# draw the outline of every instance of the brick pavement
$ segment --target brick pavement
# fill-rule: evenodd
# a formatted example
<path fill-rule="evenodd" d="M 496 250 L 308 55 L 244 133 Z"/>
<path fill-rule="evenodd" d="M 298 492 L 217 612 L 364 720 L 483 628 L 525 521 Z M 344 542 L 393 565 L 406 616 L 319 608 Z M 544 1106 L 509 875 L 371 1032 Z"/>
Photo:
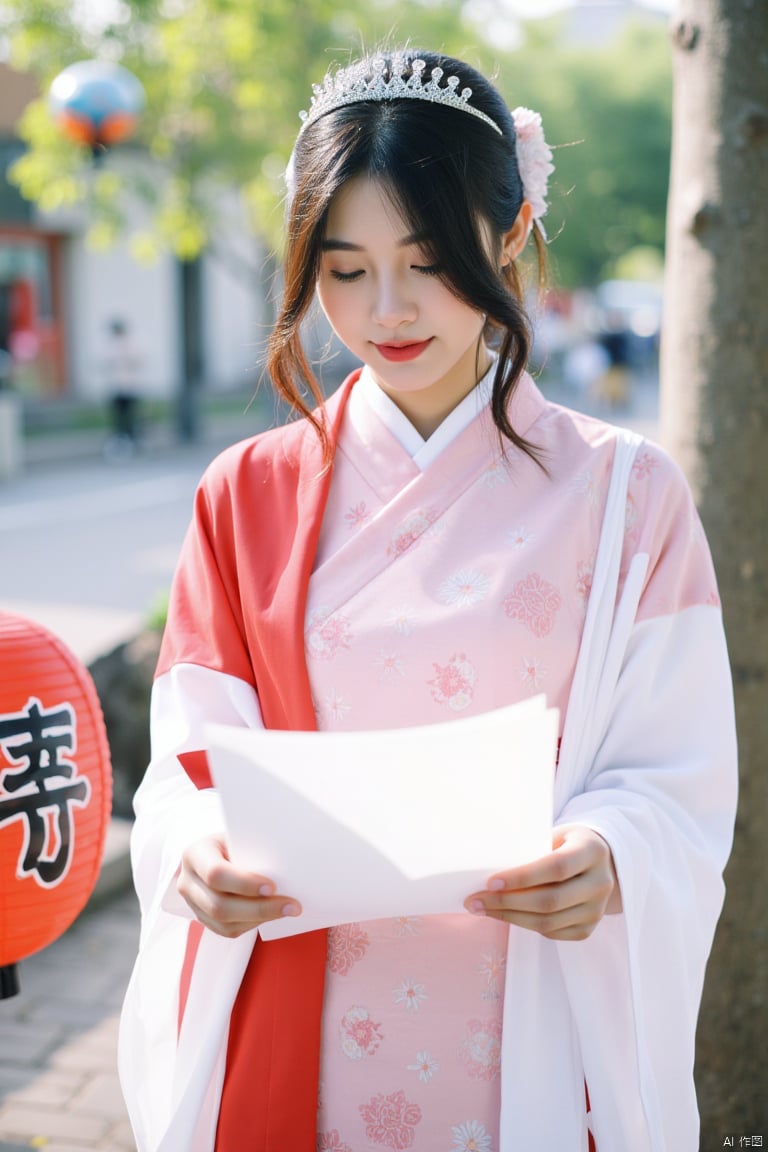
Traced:
<path fill-rule="evenodd" d="M 116 1045 L 119 1011 L 138 943 L 138 908 L 134 893 L 124 891 L 87 909 L 61 938 L 20 965 L 21 994 L 0 1002 L 0 1152 L 17 1152 L 34 1147 L 49 1152 L 136 1152 L 118 1083 L 116 1067 Z"/>

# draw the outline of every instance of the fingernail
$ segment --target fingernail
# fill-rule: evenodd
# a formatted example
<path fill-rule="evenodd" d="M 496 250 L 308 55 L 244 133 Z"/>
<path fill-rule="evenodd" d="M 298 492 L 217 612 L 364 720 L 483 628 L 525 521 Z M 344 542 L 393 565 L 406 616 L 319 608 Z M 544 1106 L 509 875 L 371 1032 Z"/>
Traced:
<path fill-rule="evenodd" d="M 300 915 L 300 908 L 296 903 L 290 902 L 282 906 L 281 913 L 284 916 L 296 916 Z"/>
<path fill-rule="evenodd" d="M 259 889 L 259 895 L 264 897 L 268 897 L 272 895 L 274 890 L 273 886 L 270 884 L 263 884 Z"/>
<path fill-rule="evenodd" d="M 492 891 L 500 891 L 504 889 L 505 885 L 503 880 L 499 878 L 495 878 L 488 883 L 488 889 Z"/>
<path fill-rule="evenodd" d="M 474 899 L 468 904 L 468 909 L 472 914 L 479 915 L 486 915 L 486 910 L 482 902 L 478 899 Z"/>

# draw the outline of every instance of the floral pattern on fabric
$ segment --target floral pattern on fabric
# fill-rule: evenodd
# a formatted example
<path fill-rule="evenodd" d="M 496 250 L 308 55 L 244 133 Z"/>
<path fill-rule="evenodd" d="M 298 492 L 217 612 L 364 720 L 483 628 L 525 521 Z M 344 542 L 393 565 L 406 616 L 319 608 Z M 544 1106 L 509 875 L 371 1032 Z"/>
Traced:
<path fill-rule="evenodd" d="M 423 1051 L 416 1054 L 415 1062 L 407 1065 L 407 1070 L 417 1072 L 418 1074 L 418 1079 L 424 1083 L 428 1083 L 439 1069 L 439 1063 L 434 1059 L 430 1055 L 427 1051 Z"/>
<path fill-rule="evenodd" d="M 371 513 L 368 509 L 365 501 L 360 501 L 359 503 L 349 508 L 344 518 L 346 524 L 350 530 L 357 530 L 369 521 L 371 517 Z"/>
<path fill-rule="evenodd" d="M 420 983 L 415 982 L 409 978 L 405 978 L 401 982 L 399 986 L 395 988 L 393 993 L 395 1004 L 402 1005 L 410 1012 L 417 1012 L 421 1004 L 427 997 L 424 985 Z"/>
<path fill-rule="evenodd" d="M 562 599 L 556 587 L 537 573 L 530 573 L 526 578 L 517 582 L 512 592 L 504 601 L 504 609 L 508 617 L 521 622 L 538 638 L 544 638 L 552 631 L 557 613 L 561 607 Z"/>
<path fill-rule="evenodd" d="M 432 690 L 432 698 L 439 704 L 445 704 L 453 712 L 463 712 L 472 702 L 477 676 L 476 669 L 463 653 L 453 655 L 445 666 L 433 663 L 435 675 L 428 683 Z"/>
<path fill-rule="evenodd" d="M 331 972 L 340 975 L 346 975 L 358 961 L 362 959 L 370 943 L 368 934 L 364 931 L 358 922 L 333 927 L 328 930 L 328 957 L 327 964 Z"/>
<path fill-rule="evenodd" d="M 434 508 L 415 511 L 402 522 L 390 542 L 387 550 L 390 555 L 399 556 L 418 543 L 424 535 L 432 529 L 437 519 L 437 513 Z"/>
<path fill-rule="evenodd" d="M 500 1070 L 501 1052 L 501 1022 L 496 1019 L 487 1019 L 483 1021 L 474 1018 L 467 1024 L 468 1034 L 461 1046 L 461 1055 L 469 1076 L 475 1079 L 490 1080 L 498 1076 Z"/>
<path fill-rule="evenodd" d="M 449 605 L 471 606 L 481 602 L 488 594 L 490 587 L 490 582 L 486 574 L 473 569 L 462 569 L 443 581 L 438 589 L 438 599 L 443 603 Z"/>
<path fill-rule="evenodd" d="M 520 667 L 520 677 L 527 690 L 530 692 L 538 691 L 547 675 L 547 670 L 539 660 L 531 659 L 523 657 Z"/>
<path fill-rule="evenodd" d="M 403 1089 L 387 1095 L 379 1094 L 372 1098 L 368 1104 L 360 1105 L 359 1110 L 366 1125 L 366 1135 L 373 1143 L 399 1151 L 413 1147 L 416 1125 L 420 1122 L 422 1114 L 419 1106 L 408 1101 Z"/>
<path fill-rule="evenodd" d="M 360 1006 L 353 1006 L 342 1019 L 340 1029 L 342 1050 L 349 1059 L 358 1060 L 365 1056 L 371 1056 L 376 1052 L 382 1041 L 381 1025 L 371 1020 L 367 1009 Z"/>
<path fill-rule="evenodd" d="M 320 607 L 311 614 L 306 629 L 306 647 L 308 655 L 317 659 L 330 660 L 342 649 L 349 649 L 351 641 L 350 621 L 341 613 L 333 614 Z"/>
<path fill-rule="evenodd" d="M 327 1132 L 318 1134 L 316 1145 L 316 1152 L 352 1152 L 351 1147 L 341 1139 L 339 1133 L 335 1128 Z"/>
<path fill-rule="evenodd" d="M 653 470 L 659 466 L 659 459 L 646 450 L 642 450 L 637 452 L 632 468 L 633 475 L 639 479 L 644 479 L 650 476 Z"/>
<path fill-rule="evenodd" d="M 355 427 L 346 426 L 336 460 L 318 560 L 310 581 L 306 616 L 316 648 L 306 661 L 320 728 L 349 731 L 448 722 L 543 694 L 564 720 L 591 587 L 615 444 L 603 425 L 547 407 L 539 424 L 518 429 L 547 450 L 548 474 L 511 450 L 500 460 L 495 428 L 484 416 L 444 449 L 437 467 L 418 468 L 373 410 L 357 414 Z M 334 1152 L 412 1147 L 419 1152 L 498 1152 L 500 1097 L 499 1057 L 509 929 L 490 917 L 403 916 L 330 929 L 323 1009 L 321 1063 L 323 1090 L 318 1129 Z M 650 586 L 642 602 L 648 615 L 704 601 L 712 584 L 705 547 L 692 504 L 669 502 L 676 485 L 670 462 L 651 445 L 641 448 L 630 482 L 628 520 L 621 570 L 625 578 L 636 550 L 649 552 Z M 658 556 L 659 524 L 675 517 L 674 554 Z M 482 820 L 483 799 L 468 819 Z M 681 586 L 679 572 L 693 573 Z M 431 823 L 424 835 L 440 834 Z M 364 788 L 366 764 L 359 765 Z"/>
<path fill-rule="evenodd" d="M 482 1123 L 476 1120 L 471 1120 L 452 1128 L 453 1144 L 449 1152 L 493 1152 L 492 1138 Z"/>

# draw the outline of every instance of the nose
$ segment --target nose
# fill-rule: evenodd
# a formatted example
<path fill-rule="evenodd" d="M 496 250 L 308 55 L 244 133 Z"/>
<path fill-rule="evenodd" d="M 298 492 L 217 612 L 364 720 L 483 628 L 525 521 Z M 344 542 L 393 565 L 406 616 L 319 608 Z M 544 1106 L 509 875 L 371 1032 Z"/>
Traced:
<path fill-rule="evenodd" d="M 374 322 L 387 329 L 395 329 L 404 324 L 413 322 L 417 316 L 417 308 L 416 303 L 403 281 L 398 277 L 380 277 L 377 284 L 372 311 Z"/>

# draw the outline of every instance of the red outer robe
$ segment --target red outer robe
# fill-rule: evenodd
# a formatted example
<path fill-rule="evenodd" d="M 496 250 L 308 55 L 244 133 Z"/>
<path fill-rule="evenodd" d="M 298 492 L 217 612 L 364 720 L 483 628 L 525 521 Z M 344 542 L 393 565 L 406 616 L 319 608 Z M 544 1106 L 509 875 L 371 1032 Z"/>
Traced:
<path fill-rule="evenodd" d="M 247 586 L 216 641 L 223 651 L 247 652 L 252 667 L 240 669 L 243 678 L 255 685 L 266 728 L 310 730 L 317 729 L 304 653 L 304 621 L 307 592 L 333 469 L 324 468 L 320 440 L 306 420 L 271 432 L 256 440 L 251 465 L 260 471 L 265 497 L 264 508 L 240 507 L 233 491 L 232 516 L 208 527 L 227 591 L 238 593 L 237 568 L 238 541 L 242 547 L 244 520 L 249 520 L 263 564 L 261 586 Z M 316 1143 L 321 1021 L 328 934 L 323 930 L 272 941 L 257 940 L 231 1015 L 227 1057 L 215 1148 L 218 1152 L 287 1152 L 309 1152 Z M 157 675 L 184 659 L 185 597 L 193 586 L 199 596 L 206 584 L 185 582 L 174 595 Z M 179 1023 L 182 1018 L 202 926 L 191 923 L 180 989 Z M 360 371 L 353 373 L 327 405 L 331 442 L 335 444 L 348 395 Z M 181 755 L 179 759 L 198 789 L 212 786 L 204 751 Z M 260 475 L 249 472 L 248 491 L 252 494 Z M 228 637 L 226 629 L 240 626 L 242 634 Z"/>

